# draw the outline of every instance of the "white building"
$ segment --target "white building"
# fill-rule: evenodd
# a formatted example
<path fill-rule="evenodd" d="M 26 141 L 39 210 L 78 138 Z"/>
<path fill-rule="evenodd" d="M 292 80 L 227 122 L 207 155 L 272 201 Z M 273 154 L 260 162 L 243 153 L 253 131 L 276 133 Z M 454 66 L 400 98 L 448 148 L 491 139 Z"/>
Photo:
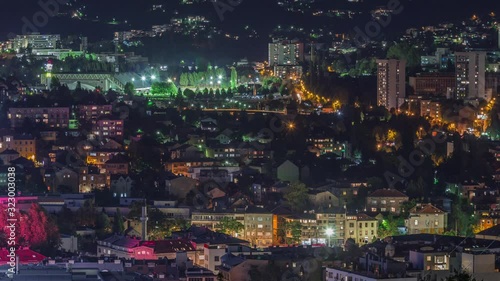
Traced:
<path fill-rule="evenodd" d="M 30 34 L 24 35 L 17 35 L 13 40 L 13 48 L 17 53 L 22 48 L 26 49 L 28 46 L 34 49 L 57 49 L 57 42 L 60 41 L 60 35 L 56 34 L 53 35 L 34 33 Z"/>
<path fill-rule="evenodd" d="M 341 269 L 331 268 L 326 268 L 326 281 L 417 281 L 417 277 L 388 276 L 378 276 L 369 272 L 357 273 Z"/>
<path fill-rule="evenodd" d="M 289 40 L 281 41 L 277 41 L 277 40 L 272 43 L 269 43 L 269 65 L 273 66 L 278 65 L 297 65 L 303 60 L 304 54 L 304 44 L 296 41 L 287 41 Z"/>
<path fill-rule="evenodd" d="M 377 62 L 378 71 L 377 72 L 377 103 L 379 106 L 383 106 L 390 110 L 392 108 L 398 109 L 399 104 L 399 100 L 405 98 L 406 63 L 404 60 L 388 59 L 379 59 Z"/>
<path fill-rule="evenodd" d="M 482 98 L 489 101 L 491 97 L 486 95 L 485 84 L 486 56 L 486 52 L 457 52 L 455 54 L 457 87 L 456 90 L 456 99 L 471 99 Z"/>

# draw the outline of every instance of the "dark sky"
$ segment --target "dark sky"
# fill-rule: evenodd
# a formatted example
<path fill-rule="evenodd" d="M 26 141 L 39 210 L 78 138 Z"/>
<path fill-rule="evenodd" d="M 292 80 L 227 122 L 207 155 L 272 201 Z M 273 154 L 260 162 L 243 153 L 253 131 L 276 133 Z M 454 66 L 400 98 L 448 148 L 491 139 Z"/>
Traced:
<path fill-rule="evenodd" d="M 395 17 L 390 28 L 401 29 L 416 25 L 432 24 L 442 21 L 463 19 L 475 12 L 480 14 L 495 10 L 500 15 L 500 0 L 400 0 L 405 8 L 400 16 Z M 272 27 L 279 23 L 295 23 L 303 25 L 310 23 L 310 18 L 295 14 L 285 13 L 275 13 L 280 10 L 276 7 L 275 0 L 243 0 L 242 4 L 234 8 L 233 12 L 226 13 L 222 23 L 217 16 L 210 2 L 201 11 L 217 22 L 219 26 L 226 30 L 232 27 L 238 27 L 249 23 L 263 31 Z M 145 10 L 149 3 L 158 2 L 172 3 L 178 0 L 76 0 L 94 8 L 94 12 L 104 17 L 128 18 L 137 28 L 169 22 L 170 14 L 154 17 L 150 16 Z M 31 20 L 37 12 L 43 11 L 37 2 L 56 1 L 67 1 L 65 0 L 2 0 L 1 8 L 3 12 L 0 18 L 0 40 L 5 38 L 9 33 L 20 33 L 24 24 L 23 17 Z M 46 26 L 40 29 L 41 32 L 76 33 L 83 33 L 88 34 L 110 39 L 116 26 L 107 26 L 71 21 L 63 21 L 51 18 Z M 365 10 L 370 9 L 378 5 L 386 5 L 390 0 L 365 0 L 363 4 L 357 4 L 347 3 L 347 0 L 318 0 L 318 4 L 337 8 L 352 7 L 356 6 Z"/>

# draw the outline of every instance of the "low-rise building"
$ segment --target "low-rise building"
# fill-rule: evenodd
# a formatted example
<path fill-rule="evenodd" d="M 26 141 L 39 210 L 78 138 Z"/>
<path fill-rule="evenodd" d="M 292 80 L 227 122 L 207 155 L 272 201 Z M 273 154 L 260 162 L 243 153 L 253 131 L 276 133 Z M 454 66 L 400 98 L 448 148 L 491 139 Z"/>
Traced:
<path fill-rule="evenodd" d="M 69 122 L 69 115 L 70 111 L 69 107 L 41 107 L 19 108 L 15 108 L 11 107 L 13 108 L 9 108 L 8 114 L 8 118 L 10 119 L 12 128 L 17 128 L 22 127 L 26 119 L 27 119 L 35 123 L 43 123 L 52 128 L 68 128 Z"/>
<path fill-rule="evenodd" d="M 445 231 L 448 223 L 447 218 L 447 213 L 434 206 L 431 204 L 418 204 L 409 211 L 409 217 L 405 221 L 405 225 L 407 229 L 407 234 L 419 234 L 423 233 L 436 234 L 443 234 Z"/>
<path fill-rule="evenodd" d="M 375 213 L 376 212 L 389 212 L 393 214 L 400 214 L 401 210 L 401 204 L 409 200 L 409 197 L 405 194 L 397 190 L 393 189 L 378 189 L 367 196 L 366 205 L 367 211 Z"/>
<path fill-rule="evenodd" d="M 350 271 L 346 269 L 342 269 L 327 267 L 326 270 L 326 281 L 386 281 L 418 281 L 417 277 L 399 276 L 393 275 L 395 276 L 388 275 L 376 274 L 369 272 L 358 272 Z"/>

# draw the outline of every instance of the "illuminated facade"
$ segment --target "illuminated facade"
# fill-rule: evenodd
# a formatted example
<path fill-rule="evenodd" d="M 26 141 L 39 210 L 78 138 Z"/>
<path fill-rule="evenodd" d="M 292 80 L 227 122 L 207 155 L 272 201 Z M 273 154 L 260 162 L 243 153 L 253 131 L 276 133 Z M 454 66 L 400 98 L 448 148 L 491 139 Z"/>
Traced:
<path fill-rule="evenodd" d="M 485 86 L 486 54 L 485 52 L 455 52 L 456 72 L 456 99 L 481 98 L 489 100 L 486 96 Z"/>
<path fill-rule="evenodd" d="M 8 117 L 11 122 L 11 127 L 16 128 L 23 126 L 25 119 L 29 119 L 33 122 L 39 123 L 43 123 L 52 128 L 68 128 L 69 123 L 69 119 L 70 109 L 67 107 L 34 107 L 30 108 L 9 108 Z"/>
<path fill-rule="evenodd" d="M 36 157 L 36 141 L 34 137 L 28 136 L 12 136 L 6 135 L 0 138 L 0 153 L 8 149 L 14 150 L 18 152 L 20 156 L 34 161 Z"/>
<path fill-rule="evenodd" d="M 101 119 L 101 120 L 96 121 L 96 125 L 94 126 L 93 133 L 98 137 L 105 138 L 109 138 L 122 139 L 123 137 L 124 128 L 124 124 L 123 120 L 122 120 Z"/>
<path fill-rule="evenodd" d="M 399 99 L 405 98 L 406 93 L 405 90 L 406 68 L 406 60 L 387 59 L 381 60 L 380 58 L 377 62 L 377 102 L 378 106 L 382 106 L 390 110 L 392 108 L 398 109 Z"/>

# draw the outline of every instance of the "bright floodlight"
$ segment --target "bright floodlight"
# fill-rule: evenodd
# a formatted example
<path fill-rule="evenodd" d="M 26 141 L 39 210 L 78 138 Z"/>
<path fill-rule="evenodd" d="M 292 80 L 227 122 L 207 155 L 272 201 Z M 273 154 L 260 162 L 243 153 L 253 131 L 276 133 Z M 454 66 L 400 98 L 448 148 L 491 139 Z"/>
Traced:
<path fill-rule="evenodd" d="M 155 74 L 154 76 L 153 74 L 151 77 L 152 80 L 155 80 L 156 78 Z"/>
<path fill-rule="evenodd" d="M 219 74 L 218 79 L 222 79 L 222 75 L 220 75 Z"/>
<path fill-rule="evenodd" d="M 145 75 L 144 77 L 143 75 L 141 78 L 142 81 L 145 81 L 146 79 Z"/>
<path fill-rule="evenodd" d="M 329 236 L 333 235 L 334 231 L 332 230 L 334 229 L 328 228 L 326 231 L 327 236 Z"/>

